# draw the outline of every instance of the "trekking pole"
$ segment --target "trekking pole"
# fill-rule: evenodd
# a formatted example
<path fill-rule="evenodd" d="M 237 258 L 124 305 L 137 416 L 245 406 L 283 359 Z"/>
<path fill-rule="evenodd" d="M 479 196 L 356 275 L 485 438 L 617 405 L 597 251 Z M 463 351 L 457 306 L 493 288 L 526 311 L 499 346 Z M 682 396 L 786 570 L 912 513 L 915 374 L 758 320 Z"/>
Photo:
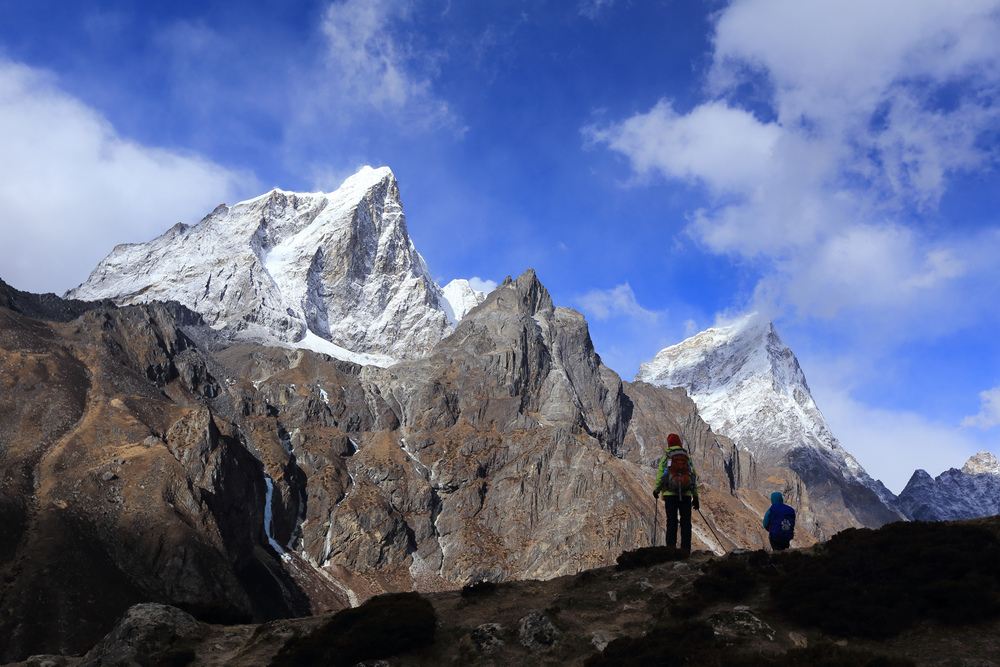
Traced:
<path fill-rule="evenodd" d="M 654 528 L 652 536 L 652 546 L 656 546 L 657 535 L 658 531 L 658 498 L 654 497 Z"/>
<path fill-rule="evenodd" d="M 724 546 L 721 540 L 718 535 L 714 529 L 704 516 L 700 510 L 700 509 L 696 510 L 715 537 L 721 548 L 724 550 L 724 554 L 729 552 Z"/>

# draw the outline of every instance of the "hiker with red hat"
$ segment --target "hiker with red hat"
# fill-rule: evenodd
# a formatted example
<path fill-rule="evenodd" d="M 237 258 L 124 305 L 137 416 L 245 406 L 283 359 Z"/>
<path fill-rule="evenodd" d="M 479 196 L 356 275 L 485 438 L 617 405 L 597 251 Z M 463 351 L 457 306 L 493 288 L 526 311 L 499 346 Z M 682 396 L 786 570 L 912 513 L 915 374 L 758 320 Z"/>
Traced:
<path fill-rule="evenodd" d="M 691 552 L 691 531 L 692 509 L 698 510 L 700 506 L 698 496 L 697 475 L 689 454 L 683 449 L 680 436 L 672 432 L 667 439 L 667 447 L 658 467 L 656 484 L 652 495 L 657 499 L 662 491 L 667 517 L 667 529 L 666 540 L 667 546 L 676 548 L 678 517 L 681 531 L 681 550 Z"/>

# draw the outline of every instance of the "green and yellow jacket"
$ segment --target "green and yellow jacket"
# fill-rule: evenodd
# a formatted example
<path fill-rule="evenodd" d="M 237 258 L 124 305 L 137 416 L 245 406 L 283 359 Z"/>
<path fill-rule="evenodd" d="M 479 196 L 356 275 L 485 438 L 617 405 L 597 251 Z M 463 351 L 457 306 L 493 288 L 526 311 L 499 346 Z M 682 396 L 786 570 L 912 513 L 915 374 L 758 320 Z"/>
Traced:
<path fill-rule="evenodd" d="M 678 491 L 674 490 L 664 489 L 667 462 L 673 452 L 684 449 L 681 447 L 668 447 L 658 465 L 656 483 L 653 491 L 661 492 L 665 495 L 676 496 Z M 688 457 L 692 475 L 692 485 L 690 489 L 682 494 L 685 496 L 694 497 L 698 497 L 697 474 L 690 452 L 684 450 Z"/>

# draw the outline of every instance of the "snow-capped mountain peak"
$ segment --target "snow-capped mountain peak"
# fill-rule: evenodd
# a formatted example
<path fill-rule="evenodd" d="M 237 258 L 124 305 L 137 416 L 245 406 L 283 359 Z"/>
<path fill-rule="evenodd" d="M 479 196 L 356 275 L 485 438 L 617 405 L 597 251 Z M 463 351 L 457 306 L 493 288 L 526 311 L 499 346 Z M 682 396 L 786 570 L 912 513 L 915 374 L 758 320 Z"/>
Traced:
<path fill-rule="evenodd" d="M 636 379 L 653 384 L 684 387 L 695 401 L 703 418 L 718 432 L 726 435 L 763 458 L 780 458 L 788 447 L 796 445 L 805 437 L 826 443 L 836 442 L 811 396 L 805 377 L 793 353 L 780 339 L 771 322 L 753 313 L 732 324 L 708 329 L 676 345 L 661 350 L 651 362 L 641 364 Z M 764 423 L 758 414 L 762 409 L 770 416 Z M 783 446 L 774 442 L 774 435 Z"/>
<path fill-rule="evenodd" d="M 383 365 L 397 359 L 421 356 L 452 329 L 442 293 L 408 235 L 396 180 L 389 167 L 365 168 L 349 178 L 333 193 L 296 193 L 277 189 L 230 207 L 220 206 L 193 227 L 179 224 L 149 243 L 117 246 L 84 283 L 66 295 L 78 299 L 110 298 L 121 304 L 173 299 L 200 313 L 211 326 L 250 339 L 316 347 L 330 342 L 325 351 L 346 351 L 358 359 Z"/>
<path fill-rule="evenodd" d="M 895 498 L 881 483 L 871 478 L 853 456 L 840 445 L 813 399 L 804 374 L 793 352 L 784 344 L 770 321 L 755 312 L 731 324 L 708 329 L 676 345 L 661 350 L 652 361 L 642 364 L 635 379 L 656 385 L 685 388 L 698 407 L 699 413 L 715 432 L 725 435 L 750 452 L 764 466 L 788 467 L 801 478 L 838 486 L 845 508 L 863 525 L 879 524 L 902 517 L 892 507 Z"/>

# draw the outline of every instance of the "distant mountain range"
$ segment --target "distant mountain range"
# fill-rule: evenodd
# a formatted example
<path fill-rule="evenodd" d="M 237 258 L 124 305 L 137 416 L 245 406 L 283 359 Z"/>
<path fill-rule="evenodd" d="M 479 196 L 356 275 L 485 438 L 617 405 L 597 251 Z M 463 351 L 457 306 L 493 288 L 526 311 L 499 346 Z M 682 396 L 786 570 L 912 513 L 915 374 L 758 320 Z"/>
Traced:
<path fill-rule="evenodd" d="M 983 451 L 970 458 L 960 470 L 952 468 L 933 478 L 923 470 L 916 470 L 898 498 L 898 506 L 910 519 L 926 521 L 954 520 L 990 516 L 1000 514 L 1000 463 L 991 453 Z"/>

